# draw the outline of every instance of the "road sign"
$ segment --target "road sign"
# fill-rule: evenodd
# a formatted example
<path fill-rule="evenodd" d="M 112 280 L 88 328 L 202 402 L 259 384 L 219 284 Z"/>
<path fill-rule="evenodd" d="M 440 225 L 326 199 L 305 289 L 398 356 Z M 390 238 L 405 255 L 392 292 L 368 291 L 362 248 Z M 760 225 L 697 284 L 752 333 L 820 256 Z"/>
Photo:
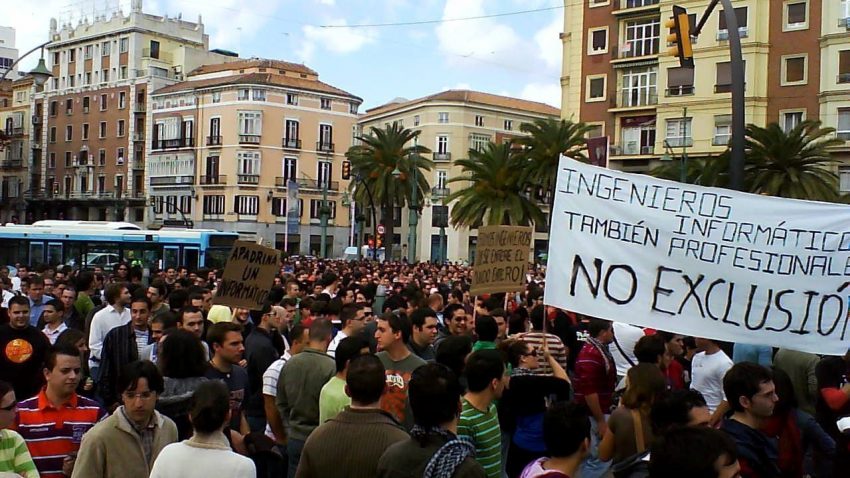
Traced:
<path fill-rule="evenodd" d="M 385 228 L 383 224 L 379 224 L 377 227 L 377 233 L 383 235 L 385 232 Z"/>

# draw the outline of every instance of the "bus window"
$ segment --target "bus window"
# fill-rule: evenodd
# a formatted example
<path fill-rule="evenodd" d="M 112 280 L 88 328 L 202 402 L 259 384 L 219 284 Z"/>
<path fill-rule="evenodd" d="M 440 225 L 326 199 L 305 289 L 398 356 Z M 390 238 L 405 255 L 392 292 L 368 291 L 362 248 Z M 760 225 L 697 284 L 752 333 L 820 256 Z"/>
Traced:
<path fill-rule="evenodd" d="M 119 245 L 116 243 L 88 243 L 87 252 L 84 257 L 84 261 L 88 268 L 100 267 L 106 271 L 111 271 L 114 266 L 120 261 L 119 250 Z"/>
<path fill-rule="evenodd" d="M 139 267 L 143 269 L 147 268 L 150 269 L 156 268 L 161 257 L 161 247 L 157 245 L 137 244 L 130 245 L 124 244 L 124 255 L 123 260 L 131 265 L 131 267 Z"/>
<path fill-rule="evenodd" d="M 47 250 L 47 262 L 49 265 L 54 266 L 62 264 L 62 255 L 63 247 L 61 243 L 49 242 Z"/>
<path fill-rule="evenodd" d="M 82 267 L 83 253 L 84 243 L 78 242 L 66 242 L 65 255 L 65 264 L 77 268 Z"/>
<path fill-rule="evenodd" d="M 29 258 L 30 266 L 34 267 L 44 262 L 44 258 L 45 248 L 44 242 L 36 241 L 31 241 L 29 244 Z"/>
<path fill-rule="evenodd" d="M 176 246 L 167 246 L 164 248 L 163 263 L 162 268 L 166 269 L 169 267 L 177 267 L 179 264 L 179 248 Z"/>
<path fill-rule="evenodd" d="M 206 252 L 203 267 L 211 269 L 217 269 L 222 270 L 224 267 L 231 250 L 230 249 L 214 248 L 209 248 Z"/>
<path fill-rule="evenodd" d="M 185 247 L 184 249 L 183 264 L 191 271 L 195 271 L 198 269 L 199 259 L 199 249 L 191 247 Z"/>

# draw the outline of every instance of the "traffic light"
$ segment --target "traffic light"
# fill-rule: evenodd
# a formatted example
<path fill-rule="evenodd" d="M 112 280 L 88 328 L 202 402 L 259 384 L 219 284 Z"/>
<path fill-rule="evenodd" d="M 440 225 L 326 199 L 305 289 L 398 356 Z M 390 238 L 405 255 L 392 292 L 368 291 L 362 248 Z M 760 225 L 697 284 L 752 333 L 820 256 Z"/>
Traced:
<path fill-rule="evenodd" d="M 344 180 L 349 180 L 351 176 L 351 165 L 350 161 L 346 160 L 345 159 L 342 163 L 342 172 L 341 172 L 343 181 Z"/>
<path fill-rule="evenodd" d="M 670 55 L 679 58 L 681 67 L 694 68 L 693 54 L 690 34 L 691 28 L 690 21 L 685 7 L 673 6 L 673 17 L 665 22 L 665 27 L 669 28 L 671 31 L 667 38 L 667 42 L 675 45 L 668 50 Z"/>

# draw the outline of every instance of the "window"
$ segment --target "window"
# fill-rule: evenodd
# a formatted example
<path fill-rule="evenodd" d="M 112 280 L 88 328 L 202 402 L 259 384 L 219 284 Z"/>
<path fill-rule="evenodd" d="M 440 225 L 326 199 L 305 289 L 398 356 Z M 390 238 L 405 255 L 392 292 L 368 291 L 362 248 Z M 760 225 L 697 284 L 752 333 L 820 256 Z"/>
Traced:
<path fill-rule="evenodd" d="M 238 114 L 238 119 L 239 135 L 262 135 L 262 112 L 258 111 L 240 111 Z"/>
<path fill-rule="evenodd" d="M 66 129 L 65 141 L 68 142 L 72 141 L 73 133 L 73 127 L 72 125 L 68 125 L 67 124 Z"/>
<path fill-rule="evenodd" d="M 257 215 L 259 211 L 259 196 L 235 196 L 234 208 L 234 212 L 238 214 L 249 215 Z"/>
<path fill-rule="evenodd" d="M 667 120 L 666 140 L 671 147 L 692 146 L 692 137 L 691 132 L 692 118 L 676 118 Z"/>
<path fill-rule="evenodd" d="M 746 37 L 748 34 L 748 7 L 738 7 L 734 9 L 738 25 L 738 29 L 740 37 Z M 728 40 L 728 31 L 725 13 L 722 9 L 719 12 L 719 22 L 717 39 L 722 41 L 724 40 Z"/>
<path fill-rule="evenodd" d="M 104 192 L 105 190 L 105 176 L 100 175 L 97 179 L 97 189 L 96 191 L 100 192 Z"/>
<path fill-rule="evenodd" d="M 59 53 L 58 51 L 53 53 L 53 60 L 51 66 L 54 66 L 59 64 L 60 62 L 60 51 Z"/>
<path fill-rule="evenodd" d="M 359 105 L 356 103 L 350 103 L 349 108 L 350 115 L 351 114 L 356 115 L 358 112 Z"/>
<path fill-rule="evenodd" d="M 105 111 L 107 108 L 107 94 L 101 94 L 100 97 L 100 106 L 99 104 L 100 111 Z"/>
<path fill-rule="evenodd" d="M 67 115 L 71 115 L 73 112 L 73 100 L 71 99 L 67 99 L 65 103 L 65 107 L 66 113 Z"/>
<path fill-rule="evenodd" d="M 317 164 L 317 170 L 318 186 L 322 188 L 326 185 L 330 186 L 330 182 L 332 178 L 332 163 L 327 161 L 319 161 Z"/>
<path fill-rule="evenodd" d="M 445 112 L 439 112 L 438 115 L 438 123 L 448 123 L 449 121 L 449 113 Z"/>
<path fill-rule="evenodd" d="M 286 198 L 278 197 L 272 198 L 271 213 L 273 216 L 280 217 L 287 217 L 287 209 Z"/>
<path fill-rule="evenodd" d="M 213 195 L 211 196 L 204 196 L 203 201 L 203 214 L 214 215 L 220 215 L 224 213 L 225 195 Z"/>
<path fill-rule="evenodd" d="M 440 189 L 444 189 L 447 187 L 448 175 L 448 170 L 437 170 L 436 175 L 436 188 Z"/>
<path fill-rule="evenodd" d="M 86 72 L 85 75 L 84 85 L 88 85 L 92 84 L 92 79 L 91 72 Z M 106 79 L 104 79 L 104 82 L 108 80 Z"/>
<path fill-rule="evenodd" d="M 331 110 L 331 100 L 326 98 L 322 98 L 321 97 L 320 102 L 321 109 L 326 110 Z"/>
<path fill-rule="evenodd" d="M 605 97 L 606 76 L 587 76 L 587 101 L 604 101 Z"/>
<path fill-rule="evenodd" d="M 716 65 L 716 76 L 715 93 L 726 93 L 731 92 L 731 62 L 718 62 Z M 744 62 L 745 76 L 746 74 L 746 62 Z"/>
<path fill-rule="evenodd" d="M 87 60 L 91 59 L 93 55 L 93 45 L 86 45 L 84 49 L 84 59 Z"/>
<path fill-rule="evenodd" d="M 808 4 L 805 0 L 798 2 L 789 2 L 785 4 L 785 17 L 784 29 L 788 30 L 795 29 L 805 29 L 807 26 L 807 14 Z"/>
<path fill-rule="evenodd" d="M 330 148 L 333 144 L 332 130 L 332 126 L 328 124 L 319 124 L 319 140 L 321 147 L 325 149 Z"/>
<path fill-rule="evenodd" d="M 111 52 L 111 43 L 110 41 L 106 41 L 101 43 L 101 55 L 104 56 L 109 56 Z"/>
<path fill-rule="evenodd" d="M 212 103 L 219 103 L 221 100 L 221 92 L 213 92 L 212 95 Z"/>
<path fill-rule="evenodd" d="M 65 152 L 65 167 L 67 168 L 72 166 L 72 153 L 70 152 Z"/>
<path fill-rule="evenodd" d="M 784 132 L 788 133 L 800 124 L 804 119 L 804 112 L 800 111 L 793 112 L 782 112 L 782 127 Z"/>
<path fill-rule="evenodd" d="M 287 119 L 285 122 L 285 131 L 284 133 L 288 148 L 289 147 L 297 146 L 297 141 L 299 138 L 299 121 L 297 120 Z"/>
<path fill-rule="evenodd" d="M 470 149 L 478 151 L 483 151 L 487 145 L 490 141 L 490 136 L 488 135 L 474 133 L 470 135 Z"/>
<path fill-rule="evenodd" d="M 57 114 L 58 108 L 58 102 L 56 101 L 51 101 L 49 104 L 49 115 L 54 118 Z"/>
<path fill-rule="evenodd" d="M 283 161 L 283 175 L 284 181 L 297 180 L 297 158 L 293 157 L 286 157 Z"/>
<path fill-rule="evenodd" d="M 101 166 L 105 166 L 106 162 L 106 150 L 104 149 L 99 149 L 98 156 L 98 165 Z"/>
<path fill-rule="evenodd" d="M 443 135 L 439 135 L 437 138 L 437 154 L 444 154 L 448 153 L 449 141 L 448 136 Z"/>
<path fill-rule="evenodd" d="M 729 143 L 731 136 L 732 119 L 731 115 L 715 115 L 715 130 L 712 145 L 719 146 L 725 146 Z"/>
<path fill-rule="evenodd" d="M 509 131 L 513 130 L 512 129 L 512 120 L 507 119 L 505 120 L 504 121 L 504 130 Z"/>
<path fill-rule="evenodd" d="M 261 156 L 259 151 L 239 151 L 237 154 L 237 174 L 242 175 L 261 175 Z"/>
<path fill-rule="evenodd" d="M 83 98 L 82 103 L 83 107 L 83 111 L 84 113 L 88 113 L 89 112 L 90 104 L 90 99 L 88 96 L 84 97 Z"/>
<path fill-rule="evenodd" d="M 694 68 L 678 67 L 673 68 L 668 68 L 668 87 L 667 92 L 668 96 L 675 96 L 690 95 L 694 94 Z"/>
<path fill-rule="evenodd" d="M 160 43 L 159 41 L 151 40 L 150 43 L 150 50 L 149 52 L 150 58 L 157 59 L 161 58 L 160 57 Z"/>
<path fill-rule="evenodd" d="M 107 134 L 107 124 L 105 121 L 101 121 L 99 125 L 99 138 L 105 138 Z"/>
<path fill-rule="evenodd" d="M 413 126 L 415 127 L 420 125 L 420 116 L 415 114 L 413 122 Z"/>
<path fill-rule="evenodd" d="M 69 60 L 69 62 L 75 62 L 76 55 L 76 51 L 75 48 L 71 48 L 68 52 Z"/>
<path fill-rule="evenodd" d="M 71 74 L 68 78 L 68 86 L 70 87 L 74 87 L 75 85 L 75 77 L 72 75 Z"/>
<path fill-rule="evenodd" d="M 310 219 L 321 219 L 321 213 L 322 199 L 311 199 L 310 204 Z M 329 200 L 328 199 L 327 204 L 329 211 L 328 219 L 334 219 L 336 216 L 336 202 Z"/>
<path fill-rule="evenodd" d="M 123 92 L 119 92 L 119 109 L 123 109 L 126 108 L 126 92 L 121 91 Z"/>
<path fill-rule="evenodd" d="M 839 83 L 850 83 L 850 50 L 840 50 L 839 53 L 838 78 L 837 81 Z"/>
<path fill-rule="evenodd" d="M 593 29 L 589 30 L 589 37 L 588 54 L 590 55 L 607 53 L 608 49 L 607 45 L 608 29 L 607 28 Z"/>
<path fill-rule="evenodd" d="M 632 68 L 624 71 L 622 83 L 623 83 L 622 97 L 619 106 L 624 107 L 631 107 L 652 105 L 657 104 L 657 67 L 652 66 L 643 68 Z"/>
<path fill-rule="evenodd" d="M 250 90 L 246 88 L 247 89 L 239 89 L 238 92 L 237 99 L 240 101 L 245 101 L 249 100 Z"/>
<path fill-rule="evenodd" d="M 298 105 L 298 95 L 293 93 L 288 93 L 286 97 L 286 103 L 289 105 Z"/>
<path fill-rule="evenodd" d="M 125 134 L 125 120 L 118 120 L 117 125 L 117 136 L 122 138 Z"/>
<path fill-rule="evenodd" d="M 56 127 L 52 127 L 50 128 L 50 132 L 49 139 L 50 143 L 56 143 L 57 131 Z"/>
<path fill-rule="evenodd" d="M 637 57 L 657 54 L 659 49 L 660 25 L 660 20 L 657 18 L 651 18 L 627 22 L 625 26 L 625 34 L 626 36 L 624 46 L 621 52 L 621 57 Z"/>
<path fill-rule="evenodd" d="M 88 140 L 89 134 L 89 124 L 85 122 L 82 126 L 82 140 Z"/>
<path fill-rule="evenodd" d="M 49 153 L 48 164 L 48 168 L 53 169 L 56 167 L 56 156 L 54 152 Z"/>
<path fill-rule="evenodd" d="M 121 38 L 119 42 L 119 53 L 124 53 L 128 51 L 129 47 L 129 38 Z"/>
<path fill-rule="evenodd" d="M 128 71 L 127 66 L 120 66 L 120 79 L 127 79 L 128 75 L 127 74 Z"/>
<path fill-rule="evenodd" d="M 262 89 L 255 89 L 253 90 L 252 91 L 252 97 L 254 101 L 266 101 L 266 90 Z"/>
<path fill-rule="evenodd" d="M 803 56 L 791 56 L 782 58 L 782 79 L 781 84 L 784 86 L 798 84 L 805 84 L 807 80 L 807 58 L 804 54 Z"/>
<path fill-rule="evenodd" d="M 123 147 L 121 147 L 116 149 L 116 164 L 118 165 L 122 165 L 124 164 L 125 156 L 125 151 Z"/>
<path fill-rule="evenodd" d="M 475 126 L 483 127 L 484 125 L 484 117 L 481 115 L 476 115 L 475 118 Z"/>

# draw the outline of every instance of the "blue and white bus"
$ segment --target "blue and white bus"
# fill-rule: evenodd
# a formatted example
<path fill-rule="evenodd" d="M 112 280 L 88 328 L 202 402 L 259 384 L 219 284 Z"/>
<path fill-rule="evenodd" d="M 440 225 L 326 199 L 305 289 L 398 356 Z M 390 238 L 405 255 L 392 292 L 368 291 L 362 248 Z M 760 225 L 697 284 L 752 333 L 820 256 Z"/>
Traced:
<path fill-rule="evenodd" d="M 50 221 L 37 221 L 31 225 L 18 225 L 8 224 L 0 227 L 0 264 L 11 264 L 20 263 L 34 266 L 39 264 L 70 265 L 76 268 L 88 268 L 101 267 L 108 270 L 120 261 L 146 268 L 159 268 L 185 266 L 191 270 L 202 268 L 223 268 L 233 244 L 238 238 L 239 234 L 200 229 L 176 229 L 144 230 L 130 223 L 83 221 Z"/>

